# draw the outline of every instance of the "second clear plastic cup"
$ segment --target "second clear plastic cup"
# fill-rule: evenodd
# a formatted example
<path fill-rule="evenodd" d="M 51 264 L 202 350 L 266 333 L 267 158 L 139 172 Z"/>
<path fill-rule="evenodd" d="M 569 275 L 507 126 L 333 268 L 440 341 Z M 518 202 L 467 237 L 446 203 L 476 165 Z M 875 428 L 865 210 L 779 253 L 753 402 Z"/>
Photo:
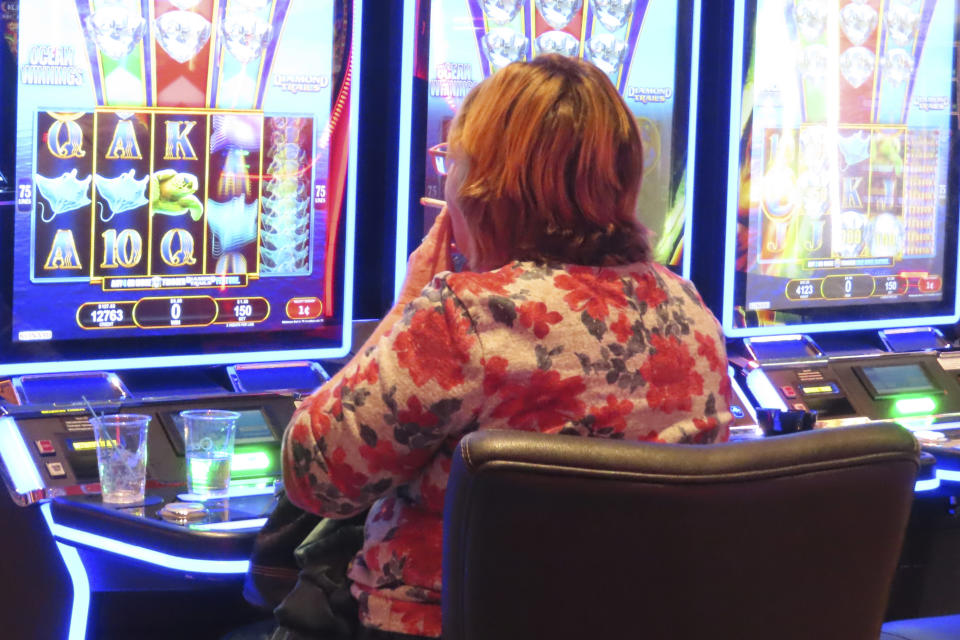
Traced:
<path fill-rule="evenodd" d="M 102 498 L 104 502 L 116 504 L 136 504 L 144 501 L 147 457 L 147 444 L 148 426 L 152 416 L 136 414 L 115 414 L 92 417 L 90 422 L 94 429 Z"/>
<path fill-rule="evenodd" d="M 228 494 L 236 426 L 239 413 L 225 410 L 187 410 L 181 412 L 187 467 L 187 474 L 188 493 L 205 497 L 222 497 Z"/>

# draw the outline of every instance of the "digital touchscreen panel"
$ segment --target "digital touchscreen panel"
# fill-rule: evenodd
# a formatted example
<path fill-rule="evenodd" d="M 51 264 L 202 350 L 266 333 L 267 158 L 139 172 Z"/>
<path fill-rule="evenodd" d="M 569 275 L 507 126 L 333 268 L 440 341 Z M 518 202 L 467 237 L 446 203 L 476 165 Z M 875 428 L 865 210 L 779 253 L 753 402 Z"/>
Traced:
<path fill-rule="evenodd" d="M 921 392 L 938 392 L 942 390 L 932 382 L 922 365 L 914 363 L 903 365 L 864 367 L 858 368 L 864 378 L 869 384 L 871 395 L 876 398 L 880 398 L 903 394 Z"/>
<path fill-rule="evenodd" d="M 631 0 L 620 2 L 543 2 L 531 0 L 486 3 L 479 0 L 432 0 L 430 4 L 429 62 L 427 71 L 426 170 L 423 195 L 432 200 L 443 199 L 443 176 L 435 169 L 439 145 L 446 141 L 450 124 L 461 102 L 474 85 L 512 62 L 530 60 L 543 53 L 558 53 L 588 60 L 607 73 L 636 117 L 644 147 L 644 175 L 637 208 L 638 219 L 652 231 L 655 260 L 688 271 L 683 249 L 689 223 L 691 198 L 686 198 L 689 128 L 695 119 L 695 101 L 691 103 L 691 78 L 698 56 L 699 0 Z M 436 202 L 425 209 L 423 233 L 428 230 L 440 208 Z"/>
<path fill-rule="evenodd" d="M 346 61 L 343 15 L 351 4 L 330 0 L 32 0 L 20 3 L 16 181 L 11 338 L 12 343 L 99 340 L 114 345 L 125 339 L 301 332 L 337 345 L 343 318 L 343 223 L 340 215 L 346 191 L 346 137 L 338 133 L 349 92 L 336 92 Z"/>
<path fill-rule="evenodd" d="M 957 196 L 949 177 L 954 174 L 951 151 L 956 133 L 957 0 L 860 0 L 842 3 L 807 0 L 738 0 L 738 25 L 743 27 L 742 56 L 735 57 L 734 93 L 741 106 L 732 115 L 736 132 L 731 138 L 731 196 L 728 206 L 724 326 L 730 336 L 952 322 L 956 317 Z"/>

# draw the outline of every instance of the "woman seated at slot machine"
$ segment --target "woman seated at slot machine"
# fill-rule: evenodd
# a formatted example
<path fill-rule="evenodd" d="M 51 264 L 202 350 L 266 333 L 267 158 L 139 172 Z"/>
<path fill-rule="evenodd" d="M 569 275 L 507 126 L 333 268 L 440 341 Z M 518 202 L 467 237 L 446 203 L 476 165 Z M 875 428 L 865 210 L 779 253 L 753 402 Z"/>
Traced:
<path fill-rule="evenodd" d="M 511 64 L 473 89 L 456 115 L 449 138 L 447 206 L 409 262 L 409 273 L 400 299 L 351 363 L 301 405 L 285 434 L 282 462 L 288 498 L 307 511 L 335 518 L 353 515 L 372 505 L 365 526 L 365 543 L 348 570 L 366 638 L 440 637 L 441 543 L 444 494 L 453 452 L 461 436 L 476 429 L 515 429 L 593 437 L 701 443 L 727 439 L 729 386 L 724 343 L 719 326 L 691 284 L 649 260 L 648 234 L 636 221 L 634 210 L 642 174 L 642 149 L 635 120 L 608 78 L 590 63 L 549 54 L 530 62 Z M 451 273 L 451 237 L 468 262 L 465 272 Z"/>

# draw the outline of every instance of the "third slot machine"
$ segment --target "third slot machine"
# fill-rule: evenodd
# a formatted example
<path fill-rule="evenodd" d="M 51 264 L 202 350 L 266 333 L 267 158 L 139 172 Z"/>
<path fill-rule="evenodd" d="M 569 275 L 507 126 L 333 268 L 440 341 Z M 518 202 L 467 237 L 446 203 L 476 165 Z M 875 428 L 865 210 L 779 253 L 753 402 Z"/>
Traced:
<path fill-rule="evenodd" d="M 960 8 L 955 0 L 737 0 L 732 6 L 731 110 L 728 147 L 721 300 L 716 304 L 740 375 L 760 407 L 785 411 L 816 411 L 818 428 L 890 419 L 914 430 L 923 444 L 938 453 L 938 475 L 945 480 L 955 474 L 952 447 L 960 443 L 957 420 L 960 415 L 959 361 L 952 332 L 960 314 L 957 293 L 958 205 L 957 182 L 957 19 Z"/>

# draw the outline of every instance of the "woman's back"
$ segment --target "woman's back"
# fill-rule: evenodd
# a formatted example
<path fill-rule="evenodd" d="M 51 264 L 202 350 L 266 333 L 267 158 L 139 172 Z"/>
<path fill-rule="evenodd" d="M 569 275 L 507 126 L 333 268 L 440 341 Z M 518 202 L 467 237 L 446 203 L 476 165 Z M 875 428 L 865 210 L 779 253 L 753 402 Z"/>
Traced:
<path fill-rule="evenodd" d="M 730 420 L 725 352 L 718 325 L 690 285 L 664 268 L 648 263 L 609 268 L 557 266 L 518 261 L 491 272 L 440 275 L 411 306 L 380 347 L 350 365 L 339 387 L 308 399 L 288 437 L 288 453 L 297 472 L 288 490 L 319 512 L 346 514 L 364 507 L 373 493 L 387 496 L 373 505 L 367 521 L 365 545 L 349 573 L 365 625 L 411 634 L 439 635 L 441 578 L 440 556 L 443 500 L 453 450 L 462 435 L 476 429 L 517 429 L 585 436 L 706 443 L 724 438 Z M 307 452 L 319 452 L 320 463 Z"/>

